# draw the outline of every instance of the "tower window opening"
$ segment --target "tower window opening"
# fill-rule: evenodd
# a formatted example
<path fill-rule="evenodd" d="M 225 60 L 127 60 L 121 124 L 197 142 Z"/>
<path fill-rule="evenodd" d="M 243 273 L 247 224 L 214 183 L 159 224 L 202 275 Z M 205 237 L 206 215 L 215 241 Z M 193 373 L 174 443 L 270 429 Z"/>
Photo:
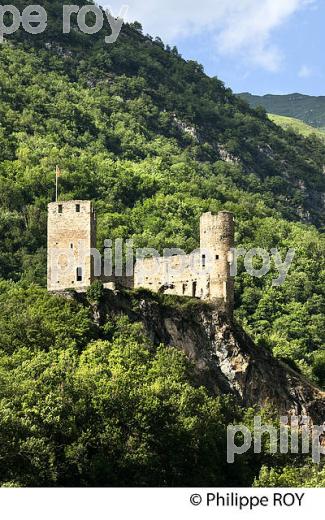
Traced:
<path fill-rule="evenodd" d="M 219 260 L 219 255 L 216 255 L 215 258 L 217 260 Z"/>
<path fill-rule="evenodd" d="M 83 277 L 82 268 L 80 267 L 78 267 L 76 271 L 76 274 L 77 282 L 79 282 L 83 281 Z"/>
<path fill-rule="evenodd" d="M 76 212 L 79 213 L 80 213 L 80 204 L 76 204 Z"/>
<path fill-rule="evenodd" d="M 202 255 L 202 268 L 205 269 L 206 265 L 206 255 Z"/>
<path fill-rule="evenodd" d="M 196 297 L 197 287 L 197 282 L 193 282 L 192 287 L 192 297 Z"/>
<path fill-rule="evenodd" d="M 63 207 L 60 203 L 60 205 L 58 205 L 58 213 L 61 214 L 63 213 Z"/>

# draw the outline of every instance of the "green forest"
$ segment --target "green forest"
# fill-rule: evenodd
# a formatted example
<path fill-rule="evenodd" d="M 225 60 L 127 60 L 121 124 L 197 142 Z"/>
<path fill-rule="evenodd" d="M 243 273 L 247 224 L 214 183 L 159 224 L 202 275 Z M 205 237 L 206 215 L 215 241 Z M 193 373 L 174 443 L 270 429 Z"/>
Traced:
<path fill-rule="evenodd" d="M 251 107 L 255 108 L 259 106 L 263 107 L 269 112 L 282 116 L 297 119 L 321 131 L 325 131 L 325 96 L 314 96 L 297 93 L 278 95 L 269 94 L 262 96 L 254 95 L 247 93 L 242 93 L 237 95 L 245 101 L 249 103 Z"/>
<path fill-rule="evenodd" d="M 98 327 L 91 318 L 91 306 L 49 295 L 46 290 L 46 237 L 47 205 L 55 197 L 55 167 L 61 165 L 60 192 L 61 199 L 92 199 L 98 216 L 98 249 L 106 238 L 133 239 L 136 247 L 178 247 L 188 252 L 199 246 L 199 216 L 205 211 L 230 210 L 236 217 L 236 246 L 278 248 L 284 256 L 289 248 L 297 250 L 288 276 L 282 287 L 272 287 L 275 268 L 264 278 L 251 278 L 241 265 L 236 281 L 236 319 L 260 347 L 268 349 L 316 385 L 325 390 L 325 272 L 324 209 L 325 177 L 325 144 L 315 136 L 304 137 L 273 123 L 262 108 L 252 109 L 217 78 L 208 77 L 199 63 L 183 60 L 177 50 L 143 33 L 140 23 L 125 24 L 116 43 L 106 46 L 102 33 L 90 36 L 74 30 L 70 35 L 62 35 L 62 1 L 42 2 L 49 14 L 48 31 L 35 37 L 20 30 L 0 44 L 0 239 L 0 417 L 1 455 L 0 482 L 1 486 L 240 485 L 325 485 L 325 469 L 310 466 L 309 460 L 268 455 L 267 442 L 263 454 L 243 456 L 232 466 L 225 463 L 226 424 L 241 422 L 250 423 L 253 410 L 243 410 L 228 397 L 214 398 L 193 383 L 191 364 L 180 351 L 163 346 L 155 348 L 139 326 L 125 319 Z M 264 411 L 271 421 L 275 420 L 270 411 Z M 27 2 L 14 1 L 19 8 Z"/>

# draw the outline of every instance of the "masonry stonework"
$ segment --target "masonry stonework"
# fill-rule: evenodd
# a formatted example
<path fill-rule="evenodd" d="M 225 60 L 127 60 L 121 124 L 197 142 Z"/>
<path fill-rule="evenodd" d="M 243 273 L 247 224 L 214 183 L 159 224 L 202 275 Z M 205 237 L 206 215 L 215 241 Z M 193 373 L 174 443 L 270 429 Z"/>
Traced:
<path fill-rule="evenodd" d="M 94 279 L 93 266 L 93 260 L 91 256 L 91 249 L 96 247 L 96 218 L 94 210 L 90 201 L 75 200 L 49 204 L 48 209 L 48 263 L 47 286 L 49 291 L 61 291 L 70 288 L 74 288 L 82 291 L 93 283 Z"/>
<path fill-rule="evenodd" d="M 230 274 L 231 250 L 234 246 L 234 221 L 233 214 L 229 212 L 221 212 L 216 215 L 207 212 L 200 217 L 200 249 L 189 255 L 181 255 L 147 258 L 137 261 L 135 268 L 134 284 L 135 288 L 144 287 L 156 292 L 162 292 L 175 295 L 196 297 L 205 300 L 214 301 L 224 305 L 229 310 L 233 309 L 234 299 L 234 281 Z"/>
<path fill-rule="evenodd" d="M 130 277 L 123 276 L 106 278 L 101 274 L 94 271 L 94 255 L 100 255 L 93 250 L 96 246 L 96 216 L 90 201 L 70 201 L 49 204 L 48 213 L 48 291 L 62 291 L 72 287 L 79 291 L 84 291 L 96 280 L 101 280 L 109 289 L 121 286 L 128 288 L 147 288 L 154 292 L 193 297 L 217 303 L 231 313 L 234 305 L 234 281 L 230 271 L 234 241 L 234 218 L 232 213 L 224 211 L 217 214 L 205 213 L 200 218 L 200 248 L 189 255 L 167 253 L 162 257 L 139 258 L 134 265 L 134 276 Z"/>

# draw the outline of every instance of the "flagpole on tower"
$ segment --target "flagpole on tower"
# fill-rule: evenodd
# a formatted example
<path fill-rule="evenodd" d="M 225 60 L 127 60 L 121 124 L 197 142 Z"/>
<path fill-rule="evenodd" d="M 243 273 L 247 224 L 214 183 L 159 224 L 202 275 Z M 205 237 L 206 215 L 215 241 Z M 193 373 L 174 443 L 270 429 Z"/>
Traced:
<path fill-rule="evenodd" d="M 61 171 L 58 165 L 56 167 L 56 202 L 58 202 L 58 180 L 61 175 Z"/>

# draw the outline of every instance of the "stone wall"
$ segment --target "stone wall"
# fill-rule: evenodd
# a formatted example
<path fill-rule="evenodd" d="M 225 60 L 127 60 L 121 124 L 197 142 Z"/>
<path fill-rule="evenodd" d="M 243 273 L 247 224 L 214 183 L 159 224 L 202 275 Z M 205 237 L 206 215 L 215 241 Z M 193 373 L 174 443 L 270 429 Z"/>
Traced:
<path fill-rule="evenodd" d="M 234 246 L 234 221 L 233 214 L 229 212 L 220 212 L 217 216 L 207 212 L 201 216 L 200 225 L 200 249 L 189 255 L 177 255 L 170 257 L 154 257 L 138 260 L 135 266 L 134 284 L 136 288 L 143 287 L 155 292 L 162 292 L 175 295 L 197 297 L 204 300 L 224 302 L 225 306 L 232 310 L 234 302 L 234 282 L 230 274 L 231 250 Z"/>

